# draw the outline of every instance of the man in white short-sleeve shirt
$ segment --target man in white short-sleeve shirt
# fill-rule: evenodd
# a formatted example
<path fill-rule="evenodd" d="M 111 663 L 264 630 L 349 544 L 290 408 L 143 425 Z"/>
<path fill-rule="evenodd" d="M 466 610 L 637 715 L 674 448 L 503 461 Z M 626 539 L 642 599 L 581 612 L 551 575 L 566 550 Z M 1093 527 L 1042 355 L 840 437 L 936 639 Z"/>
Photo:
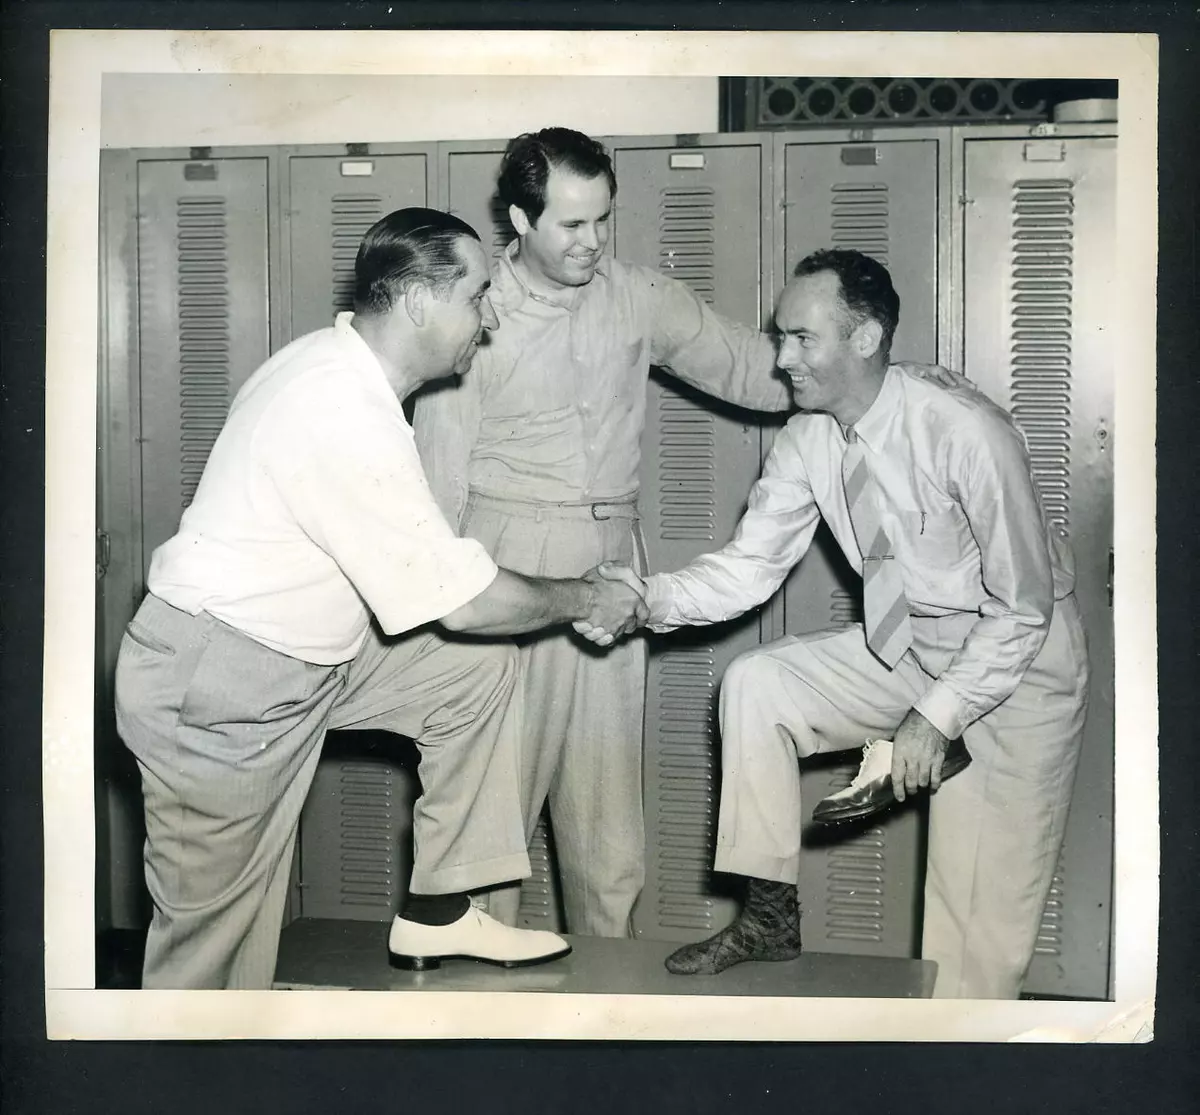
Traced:
<path fill-rule="evenodd" d="M 627 631 L 646 613 L 637 592 L 593 573 L 576 581 L 525 577 L 498 568 L 478 541 L 457 538 L 430 493 L 401 404 L 406 396 L 431 379 L 466 371 L 486 329 L 494 328 L 486 257 L 472 228 L 442 212 L 413 208 L 392 213 L 367 232 L 356 261 L 356 311 L 286 346 L 252 375 L 235 399 L 176 535 L 154 551 L 146 598 L 122 640 L 116 676 L 117 726 L 141 769 L 147 830 L 145 875 L 154 907 L 142 986 L 163 988 L 270 987 L 300 813 L 328 728 L 385 729 L 414 738 L 420 750 L 422 794 L 414 809 L 414 861 L 408 897 L 388 936 L 392 962 L 419 970 L 458 955 L 511 966 L 554 959 L 570 949 L 556 934 L 501 926 L 468 900 L 467 892 L 530 874 L 518 788 L 517 661 L 511 643 L 454 636 L 511 634 L 580 621 L 611 634 Z"/>

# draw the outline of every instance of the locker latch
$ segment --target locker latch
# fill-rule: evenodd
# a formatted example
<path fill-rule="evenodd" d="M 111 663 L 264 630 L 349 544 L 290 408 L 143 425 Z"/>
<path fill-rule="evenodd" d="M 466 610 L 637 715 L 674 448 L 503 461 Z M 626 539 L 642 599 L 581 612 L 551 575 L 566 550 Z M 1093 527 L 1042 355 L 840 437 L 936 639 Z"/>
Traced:
<path fill-rule="evenodd" d="M 1108 557 L 1107 590 L 1109 608 L 1113 607 L 1114 595 L 1114 551 L 1111 547 Z"/>
<path fill-rule="evenodd" d="M 109 535 L 104 531 L 96 530 L 96 581 L 101 580 L 106 574 L 111 560 L 111 545 Z"/>
<path fill-rule="evenodd" d="M 1061 162 L 1065 160 L 1065 142 L 1046 142 L 1028 142 L 1024 144 L 1024 161 L 1029 162 Z"/>

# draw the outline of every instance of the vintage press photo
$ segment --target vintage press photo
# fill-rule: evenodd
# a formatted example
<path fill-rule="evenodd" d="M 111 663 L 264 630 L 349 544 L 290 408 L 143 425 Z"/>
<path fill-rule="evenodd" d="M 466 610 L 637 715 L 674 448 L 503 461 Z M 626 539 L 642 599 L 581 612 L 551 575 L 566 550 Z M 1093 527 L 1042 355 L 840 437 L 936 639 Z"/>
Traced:
<path fill-rule="evenodd" d="M 51 1038 L 532 1038 L 726 1040 L 1146 1041 L 1152 1036 L 1158 899 L 1154 591 L 1154 413 L 1156 41 L 1147 35 L 63 31 L 52 35 L 48 269 L 46 670 L 44 732 L 47 1020 Z M 1075 269 L 1063 303 L 1072 322 L 1070 441 L 1079 469 L 1060 507 L 1071 524 L 1092 656 L 1092 708 L 1063 856 L 1022 1001 L 931 999 L 932 975 L 919 959 L 923 811 L 901 810 L 853 847 L 817 838 L 806 846 L 805 956 L 690 983 L 662 971 L 665 952 L 723 926 L 736 911 L 735 892 L 710 873 L 715 799 L 698 802 L 672 782 L 672 755 L 719 773 L 719 748 L 710 717 L 678 712 L 666 636 L 651 647 L 645 733 L 647 880 L 628 941 L 580 940 L 569 962 L 509 971 L 464 962 L 414 976 L 387 968 L 386 929 L 411 863 L 404 826 L 415 784 L 412 764 L 384 740 L 330 741 L 303 818 L 274 991 L 142 991 L 126 945 L 146 924 L 137 774 L 112 725 L 112 673 L 122 629 L 141 597 L 150 552 L 174 530 L 203 455 L 178 427 L 176 385 L 151 374 L 170 337 L 154 269 L 171 263 L 180 198 L 218 206 L 227 231 L 231 377 L 238 383 L 287 340 L 330 323 L 329 241 L 341 212 L 356 229 L 366 194 L 385 212 L 408 203 L 452 208 L 477 226 L 490 252 L 511 235 L 490 200 L 494 168 L 508 136 L 560 124 L 606 140 L 618 166 L 616 253 L 659 267 L 653 220 L 666 168 L 707 168 L 720 266 L 702 281 L 714 306 L 753 325 L 766 325 L 797 250 L 818 246 L 798 215 L 808 199 L 858 179 L 855 149 L 877 144 L 889 219 L 886 254 L 903 304 L 897 356 L 960 369 L 1004 405 L 1013 405 L 1007 320 L 1009 220 L 1040 189 L 1056 190 L 1072 215 Z M 1115 80 L 1118 108 L 1072 109 L 1052 122 L 840 124 L 722 128 L 721 79 L 769 76 Z M 643 487 L 650 569 L 667 571 L 727 541 L 775 428 L 716 407 L 706 428 L 721 475 L 705 493 L 708 526 L 655 532 L 656 491 Z M 746 646 L 821 626 L 838 607 L 836 569 L 814 554 L 785 591 L 745 622 L 679 639 L 706 664 L 700 704 L 713 701 L 723 668 Z M 520 924 L 561 930 L 552 836 L 540 831 Z M 383 818 L 384 858 L 357 858 L 338 841 L 365 794 L 367 819 Z M 844 766 L 815 764 L 805 783 L 806 805 L 831 789 Z M 667 431 L 652 404 L 643 445 L 643 480 Z M 96 627 L 78 622 L 81 601 L 96 597 Z M 323 212 L 319 229 L 295 218 L 303 204 Z M 172 437 L 174 458 L 155 454 Z"/>

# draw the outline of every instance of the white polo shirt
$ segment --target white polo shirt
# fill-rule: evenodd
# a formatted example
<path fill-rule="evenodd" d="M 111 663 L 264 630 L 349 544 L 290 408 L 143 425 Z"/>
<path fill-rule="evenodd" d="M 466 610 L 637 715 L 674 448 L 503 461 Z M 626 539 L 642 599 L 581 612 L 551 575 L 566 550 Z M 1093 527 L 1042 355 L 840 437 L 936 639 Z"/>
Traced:
<path fill-rule="evenodd" d="M 333 665 L 353 658 L 362 644 L 372 612 L 386 634 L 397 634 L 445 616 L 486 589 L 498 569 L 478 541 L 457 538 L 433 499 L 416 452 L 412 430 L 378 360 L 344 314 L 330 327 L 296 339 L 257 370 L 238 393 L 177 534 L 154 552 L 148 578 L 149 591 L 191 615 L 205 611 L 266 646 L 308 662 Z"/>

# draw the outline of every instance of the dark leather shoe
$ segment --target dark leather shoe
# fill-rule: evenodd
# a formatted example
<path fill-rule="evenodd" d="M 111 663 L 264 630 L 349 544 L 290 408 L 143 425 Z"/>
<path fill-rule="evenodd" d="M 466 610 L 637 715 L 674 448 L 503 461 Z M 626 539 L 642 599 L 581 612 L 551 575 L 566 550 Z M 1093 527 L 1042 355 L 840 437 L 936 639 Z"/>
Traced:
<path fill-rule="evenodd" d="M 884 740 L 877 740 L 868 743 L 864 749 L 863 758 L 859 771 L 850 785 L 820 801 L 813 811 L 812 820 L 818 824 L 833 824 L 862 819 L 891 808 L 896 802 L 891 777 L 892 742 Z M 942 770 L 942 782 L 966 768 L 972 762 L 961 736 L 950 741 L 947 747 Z"/>

